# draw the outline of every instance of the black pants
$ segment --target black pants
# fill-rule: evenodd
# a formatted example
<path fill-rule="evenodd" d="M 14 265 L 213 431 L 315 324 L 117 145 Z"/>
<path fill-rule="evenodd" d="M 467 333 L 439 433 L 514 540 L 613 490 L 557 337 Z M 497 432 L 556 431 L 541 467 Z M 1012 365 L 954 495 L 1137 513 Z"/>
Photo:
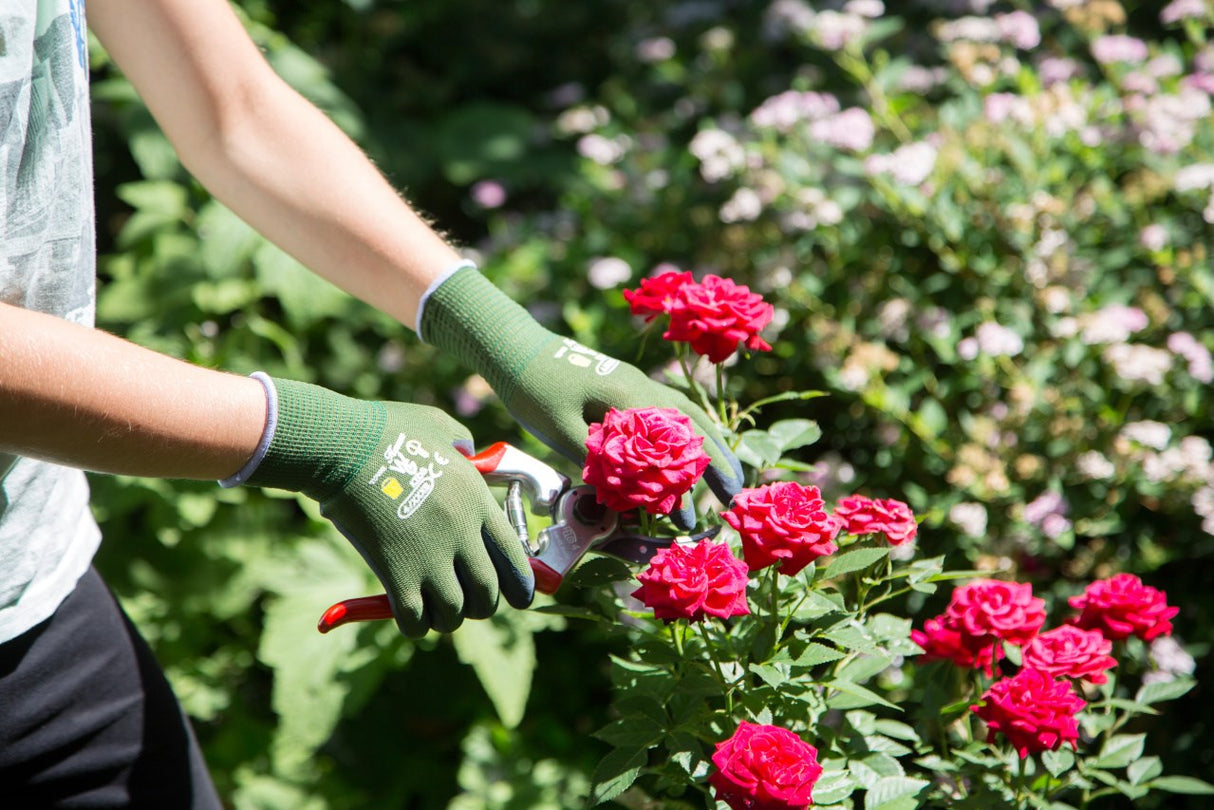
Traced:
<path fill-rule="evenodd" d="M 218 810 L 221 806 L 202 760 L 194 735 L 153 655 L 94 570 L 89 571 L 52 617 L 24 635 L 0 645 L 0 805 L 8 810 L 39 810 L 54 808 L 146 808 L 160 810 Z"/>

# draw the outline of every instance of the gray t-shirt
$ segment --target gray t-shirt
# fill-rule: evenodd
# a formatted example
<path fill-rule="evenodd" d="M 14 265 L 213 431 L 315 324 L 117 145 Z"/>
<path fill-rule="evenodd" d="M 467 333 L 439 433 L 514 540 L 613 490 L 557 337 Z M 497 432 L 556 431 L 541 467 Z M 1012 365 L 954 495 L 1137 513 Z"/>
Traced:
<path fill-rule="evenodd" d="M 95 292 L 95 245 L 86 30 L 82 0 L 1 0 L 0 5 L 0 227 L 0 301 L 88 325 L 93 324 Z M 86 571 L 99 544 L 100 532 L 90 513 L 88 487 L 84 472 L 26 458 L 0 454 L 0 642 L 14 638 L 49 617 Z"/>

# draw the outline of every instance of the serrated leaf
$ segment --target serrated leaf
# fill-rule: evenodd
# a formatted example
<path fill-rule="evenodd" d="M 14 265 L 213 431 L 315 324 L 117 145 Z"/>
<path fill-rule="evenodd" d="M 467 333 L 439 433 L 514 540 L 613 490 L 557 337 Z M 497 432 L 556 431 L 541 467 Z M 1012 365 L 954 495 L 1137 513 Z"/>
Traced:
<path fill-rule="evenodd" d="M 793 666 L 804 667 L 811 667 L 839 660 L 845 656 L 845 652 L 812 641 L 792 662 Z"/>
<path fill-rule="evenodd" d="M 774 688 L 778 689 L 786 683 L 788 679 L 788 674 L 782 669 L 776 666 L 765 664 L 756 664 L 752 663 L 749 667 L 750 671 L 759 676 L 765 683 Z"/>
<path fill-rule="evenodd" d="M 912 800 L 911 807 L 915 806 L 913 799 L 930 783 L 925 780 L 901 776 L 887 776 L 878 780 L 870 786 L 866 792 L 864 803 L 865 810 L 876 810 L 880 808 L 887 810 L 894 806 L 894 802 L 904 802 L 908 799 Z"/>
<path fill-rule="evenodd" d="M 834 594 L 827 594 L 813 589 L 805 593 L 803 598 L 797 605 L 794 612 L 794 617 L 801 621 L 810 621 L 832 613 L 837 613 L 845 610 L 841 602 L 841 596 Z"/>
<path fill-rule="evenodd" d="M 1188 678 L 1176 678 L 1169 681 L 1154 682 L 1143 685 L 1138 691 L 1135 698 L 1136 702 L 1145 705 L 1174 700 L 1186 694 L 1193 689 L 1196 684 L 1195 680 Z"/>
<path fill-rule="evenodd" d="M 612 800 L 629 788 L 636 780 L 641 768 L 647 763 L 647 748 L 635 749 L 617 748 L 609 752 L 597 766 L 592 776 L 592 787 L 590 793 L 590 806 L 601 804 Z"/>
<path fill-rule="evenodd" d="M 1131 784 L 1139 785 L 1162 774 L 1162 762 L 1158 756 L 1147 756 L 1139 759 L 1127 766 L 1127 778 Z"/>
<path fill-rule="evenodd" d="M 875 563 L 887 556 L 889 552 L 889 548 L 855 548 L 843 552 L 832 557 L 823 574 L 824 579 L 831 579 L 845 574 L 867 569 Z"/>
<path fill-rule="evenodd" d="M 1186 776 L 1163 776 L 1154 779 L 1145 785 L 1145 787 L 1173 793 L 1192 795 L 1214 795 L 1214 786 L 1198 778 Z"/>
<path fill-rule="evenodd" d="M 1146 734 L 1123 734 L 1115 735 L 1106 742 L 1094 763 L 1094 767 L 1110 769 L 1125 767 L 1141 756 L 1144 748 Z"/>
<path fill-rule="evenodd" d="M 523 623 L 512 619 L 513 612 L 500 611 L 489 619 L 464 622 L 451 636 L 458 657 L 465 663 L 471 665 L 504 726 L 514 728 L 521 722 L 530 692 L 532 677 L 536 664 L 536 655 L 532 631 Z"/>

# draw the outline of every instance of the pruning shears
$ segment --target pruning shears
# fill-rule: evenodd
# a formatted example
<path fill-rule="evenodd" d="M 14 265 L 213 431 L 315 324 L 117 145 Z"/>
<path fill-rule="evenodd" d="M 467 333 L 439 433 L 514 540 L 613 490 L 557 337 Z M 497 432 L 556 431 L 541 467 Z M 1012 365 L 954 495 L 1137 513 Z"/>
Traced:
<path fill-rule="evenodd" d="M 659 551 L 676 542 L 694 542 L 717 533 L 715 528 L 690 537 L 651 537 L 638 532 L 626 522 L 626 516 L 599 504 L 593 486 L 571 484 L 570 480 L 554 468 L 505 442 L 499 442 L 468 458 L 489 485 L 507 486 L 504 507 L 506 515 L 528 555 L 538 591 L 548 594 L 556 592 L 566 576 L 588 551 L 611 555 L 632 563 L 645 564 Z M 393 618 L 387 595 L 343 599 L 325 611 L 317 624 L 322 634 L 350 622 Z M 552 521 L 532 538 L 529 530 L 524 496 L 531 501 L 531 513 L 547 517 Z"/>

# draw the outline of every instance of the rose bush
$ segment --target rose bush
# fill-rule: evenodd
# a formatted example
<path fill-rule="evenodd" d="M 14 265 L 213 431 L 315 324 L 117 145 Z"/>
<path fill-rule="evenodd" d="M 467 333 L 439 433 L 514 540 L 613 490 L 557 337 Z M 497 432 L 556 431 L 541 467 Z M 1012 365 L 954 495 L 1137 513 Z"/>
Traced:
<path fill-rule="evenodd" d="M 695 365 L 684 365 L 686 386 L 716 415 L 761 484 L 744 488 L 726 508 L 701 513 L 721 540 L 672 537 L 639 574 L 603 558 L 584 563 L 577 576 L 610 581 L 634 576 L 640 587 L 603 592 L 596 616 L 629 639 L 630 656 L 613 661 L 616 720 L 598 733 L 613 748 L 595 773 L 591 801 L 643 806 L 696 789 L 709 804 L 781 810 L 819 805 L 862 806 L 1086 806 L 1093 797 L 1111 789 L 1139 799 L 1153 790 L 1214 790 L 1203 781 L 1162 776 L 1135 763 L 1145 735 L 1120 730 L 1175 693 L 1153 691 L 1145 681 L 1131 698 L 1112 673 L 1143 671 L 1126 648 L 1113 655 L 1114 639 L 1144 641 L 1168 635 L 1177 612 L 1160 592 L 1122 574 L 1092 583 L 1068 604 L 1080 613 L 1047 630 L 1051 608 L 1030 584 L 945 569 L 943 557 L 917 558 L 920 519 L 899 499 L 850 494 L 828 505 L 818 486 L 802 482 L 784 454 L 818 437 L 807 421 L 785 420 L 752 429 L 763 407 L 723 401 L 729 385 L 718 358 L 715 403 L 696 377 Z M 625 297 L 643 320 L 697 282 L 682 273 L 667 272 Z M 941 613 L 914 630 L 911 621 L 886 610 L 934 595 L 939 583 L 962 577 Z M 650 426 L 625 414 L 611 415 L 612 441 L 626 448 Z M 628 475 L 597 478 L 601 501 L 610 502 L 633 487 Z M 594 434 L 588 443 L 587 471 L 597 467 L 610 444 Z M 663 502 L 671 503 L 687 486 L 678 481 Z M 646 494 L 656 502 L 664 497 L 655 484 Z M 668 443 L 663 450 L 676 458 L 683 449 Z M 731 353 L 747 348 L 731 337 Z M 712 327 L 731 335 L 728 322 Z"/>

